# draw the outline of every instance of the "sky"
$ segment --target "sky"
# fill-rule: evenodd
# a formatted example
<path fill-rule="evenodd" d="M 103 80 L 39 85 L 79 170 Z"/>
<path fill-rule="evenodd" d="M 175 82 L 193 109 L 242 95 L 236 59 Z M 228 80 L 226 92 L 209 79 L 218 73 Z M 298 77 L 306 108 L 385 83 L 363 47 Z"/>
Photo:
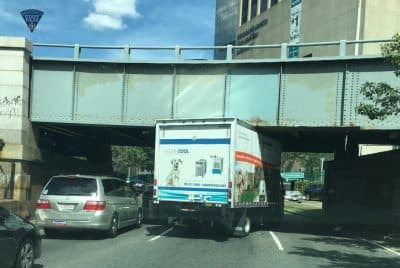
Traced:
<path fill-rule="evenodd" d="M 173 46 L 177 45 L 186 46 L 206 46 L 214 44 L 215 4 L 215 0 L 29 0 L 0 0 L 0 36 L 12 36 L 25 37 L 34 43 L 81 44 L 108 45 Z M 39 9 L 45 13 L 32 34 L 19 13 L 26 9 Z M 46 48 L 45 53 L 51 53 Z M 39 47 L 35 52 L 40 53 Z"/>

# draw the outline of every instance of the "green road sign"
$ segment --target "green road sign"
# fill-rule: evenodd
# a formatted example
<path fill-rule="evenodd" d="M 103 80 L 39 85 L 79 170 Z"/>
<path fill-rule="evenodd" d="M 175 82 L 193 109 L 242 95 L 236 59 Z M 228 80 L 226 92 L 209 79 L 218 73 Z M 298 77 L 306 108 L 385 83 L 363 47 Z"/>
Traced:
<path fill-rule="evenodd" d="M 286 180 L 295 180 L 304 179 L 304 172 L 282 172 L 280 176 Z"/>

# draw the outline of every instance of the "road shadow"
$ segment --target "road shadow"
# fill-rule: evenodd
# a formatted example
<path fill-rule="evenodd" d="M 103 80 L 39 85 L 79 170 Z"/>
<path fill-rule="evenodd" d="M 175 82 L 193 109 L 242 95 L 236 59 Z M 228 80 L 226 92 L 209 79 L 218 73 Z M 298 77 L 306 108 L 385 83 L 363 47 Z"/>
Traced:
<path fill-rule="evenodd" d="M 334 246 L 341 246 L 348 247 L 351 249 L 355 248 L 359 248 L 365 250 L 366 250 L 372 253 L 376 253 L 379 249 L 378 247 L 367 241 L 359 239 L 342 237 L 309 237 L 305 238 L 301 238 L 303 239 L 301 240 L 308 241 L 319 243 L 323 243 Z"/>
<path fill-rule="evenodd" d="M 101 240 L 110 239 L 106 231 L 88 230 L 57 230 L 49 234 L 46 234 L 42 235 L 42 239 L 53 240 Z M 138 228 L 134 225 L 133 225 L 119 229 L 118 234 L 119 235 L 121 235 L 132 230 Z"/>
<path fill-rule="evenodd" d="M 45 267 L 41 264 L 35 264 L 31 267 L 34 268 L 42 268 Z"/>
<path fill-rule="evenodd" d="M 305 247 L 297 247 L 292 251 L 288 252 L 288 254 L 315 258 L 316 260 L 320 259 L 324 259 L 328 261 L 328 264 L 322 264 L 317 267 L 328 268 L 334 267 L 337 268 L 346 268 L 350 267 L 355 268 L 378 267 L 400 267 L 400 259 L 396 257 L 390 257 L 386 258 L 382 257 L 376 257 L 369 255 L 364 255 L 334 250 L 329 250 L 325 251 L 313 248 Z M 315 262 L 318 263 L 318 261 Z"/>
<path fill-rule="evenodd" d="M 306 234 L 322 236 L 345 236 L 340 232 L 335 231 L 334 225 L 332 225 L 324 222 L 323 219 L 315 219 L 296 214 L 290 213 L 286 213 L 283 218 L 282 223 L 278 226 L 269 226 L 270 230 L 280 232 L 287 233 Z"/>
<path fill-rule="evenodd" d="M 222 227 L 216 227 L 212 228 L 211 226 L 205 225 L 178 225 L 170 224 L 172 225 L 154 226 L 149 226 L 145 228 L 148 232 L 147 236 L 155 236 L 159 235 L 173 226 L 174 230 L 162 235 L 168 237 L 172 237 L 186 239 L 195 239 L 212 240 L 218 242 L 224 242 L 228 240 L 230 236 L 226 231 L 222 230 Z"/>

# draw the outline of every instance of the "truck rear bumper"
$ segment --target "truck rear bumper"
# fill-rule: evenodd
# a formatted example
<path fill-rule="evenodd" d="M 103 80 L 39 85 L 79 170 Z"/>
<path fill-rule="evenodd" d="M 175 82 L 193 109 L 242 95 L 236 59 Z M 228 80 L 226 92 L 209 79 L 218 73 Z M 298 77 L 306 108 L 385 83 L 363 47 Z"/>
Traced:
<path fill-rule="evenodd" d="M 159 202 L 161 217 L 173 217 L 187 219 L 205 219 L 203 220 L 212 219 L 220 219 L 225 215 L 228 208 L 227 204 L 206 204 L 178 202 Z"/>

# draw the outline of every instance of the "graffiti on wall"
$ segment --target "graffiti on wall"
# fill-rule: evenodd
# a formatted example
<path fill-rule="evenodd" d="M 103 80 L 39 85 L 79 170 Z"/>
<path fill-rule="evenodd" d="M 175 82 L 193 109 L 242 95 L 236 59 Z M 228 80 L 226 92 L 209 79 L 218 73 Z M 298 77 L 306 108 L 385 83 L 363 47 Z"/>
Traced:
<path fill-rule="evenodd" d="M 4 97 L 0 97 L 0 115 L 3 115 L 11 117 L 17 116 L 21 115 L 22 107 L 22 98 L 21 96 L 17 96 L 9 97 L 11 96 L 6 96 Z"/>
<path fill-rule="evenodd" d="M 10 197 L 10 176 L 11 178 L 10 169 L 11 171 L 10 163 L 2 162 L 0 162 L 0 200 L 5 199 L 9 199 Z"/>

